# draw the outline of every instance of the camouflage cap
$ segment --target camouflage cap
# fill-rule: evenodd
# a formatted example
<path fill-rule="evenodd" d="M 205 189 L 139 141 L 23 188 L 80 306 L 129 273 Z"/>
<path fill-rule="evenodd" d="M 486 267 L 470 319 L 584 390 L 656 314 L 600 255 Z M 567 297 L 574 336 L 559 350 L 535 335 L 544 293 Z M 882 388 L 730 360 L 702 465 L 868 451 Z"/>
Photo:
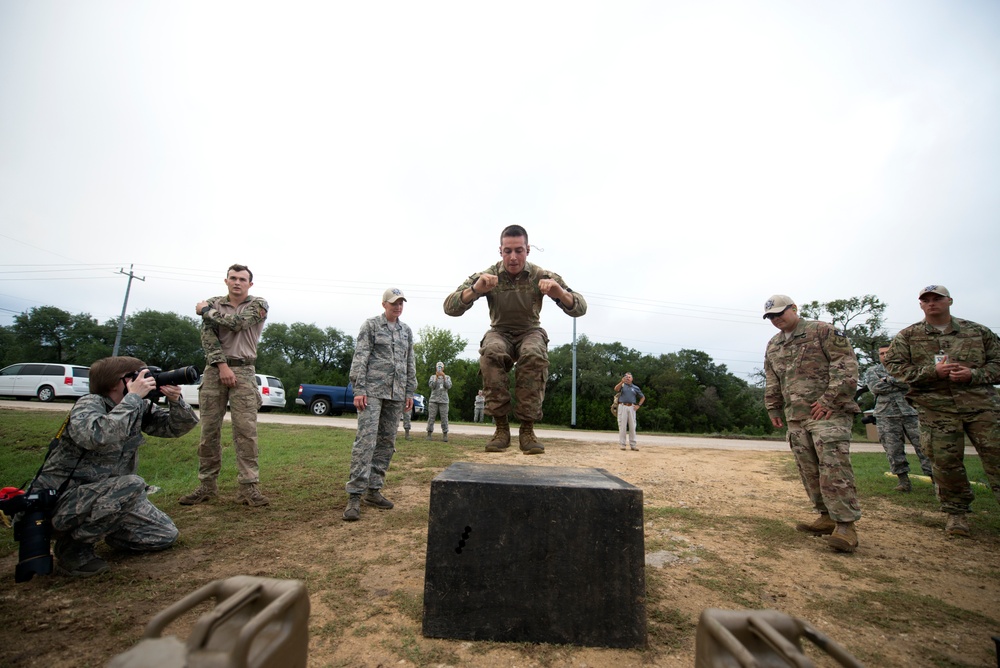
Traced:
<path fill-rule="evenodd" d="M 945 297 L 950 298 L 950 293 L 946 287 L 939 285 L 930 285 L 921 289 L 918 296 L 918 299 L 928 293 L 933 293 Z"/>
<path fill-rule="evenodd" d="M 394 303 L 399 300 L 407 301 L 402 291 L 397 288 L 389 288 L 383 293 L 382 302 Z"/>
<path fill-rule="evenodd" d="M 777 314 L 782 312 L 790 306 L 794 305 L 794 301 L 789 296 L 777 294 L 772 296 L 765 302 L 764 309 L 764 318 L 771 314 Z"/>

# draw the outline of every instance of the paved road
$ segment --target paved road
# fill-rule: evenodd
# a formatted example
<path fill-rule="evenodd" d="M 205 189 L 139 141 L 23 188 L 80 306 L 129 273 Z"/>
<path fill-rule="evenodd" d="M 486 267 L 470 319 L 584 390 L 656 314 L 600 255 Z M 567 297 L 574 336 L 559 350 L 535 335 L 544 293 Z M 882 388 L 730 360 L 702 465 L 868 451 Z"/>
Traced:
<path fill-rule="evenodd" d="M 654 435 L 644 433 L 640 430 L 638 437 L 640 447 L 648 446 L 759 451 L 789 451 L 785 441 Z M 356 417 L 318 417 L 296 413 L 275 412 L 259 414 L 259 423 L 302 424 L 350 429 L 357 429 Z M 543 425 L 538 428 L 539 436 L 583 441 L 601 444 L 618 445 L 618 432 L 594 431 L 589 430 L 549 428 Z M 69 411 L 70 404 L 64 402 L 44 403 L 34 400 L 28 401 L 0 400 L 0 410 L 11 409 Z M 493 427 L 479 424 L 450 423 L 450 432 L 454 434 L 492 436 Z M 855 452 L 883 452 L 879 443 L 854 442 L 851 450 Z M 414 422 L 411 437 L 421 437 L 425 427 L 425 422 Z M 435 432 L 439 434 L 439 425 L 435 425 Z"/>

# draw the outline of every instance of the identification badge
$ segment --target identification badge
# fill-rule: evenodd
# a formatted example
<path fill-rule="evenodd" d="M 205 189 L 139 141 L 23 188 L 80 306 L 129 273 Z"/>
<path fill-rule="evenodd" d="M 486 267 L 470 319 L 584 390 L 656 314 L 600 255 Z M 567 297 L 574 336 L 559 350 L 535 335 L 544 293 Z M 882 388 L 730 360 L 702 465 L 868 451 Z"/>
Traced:
<path fill-rule="evenodd" d="M 934 356 L 935 365 L 939 364 L 943 364 L 948 362 L 948 355 L 944 354 L 938 354 Z"/>

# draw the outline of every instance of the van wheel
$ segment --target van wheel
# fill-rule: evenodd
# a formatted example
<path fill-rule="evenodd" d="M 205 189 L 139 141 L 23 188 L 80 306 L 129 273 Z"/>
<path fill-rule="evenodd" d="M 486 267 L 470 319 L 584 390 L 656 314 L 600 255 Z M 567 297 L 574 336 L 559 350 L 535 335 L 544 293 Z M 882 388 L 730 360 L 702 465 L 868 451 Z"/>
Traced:
<path fill-rule="evenodd" d="M 327 400 L 320 398 L 316 398 L 310 405 L 310 410 L 313 415 L 320 416 L 328 415 L 331 411 L 331 405 Z"/>
<path fill-rule="evenodd" d="M 50 402 L 54 400 L 55 394 L 53 388 L 49 386 L 45 385 L 40 387 L 37 393 L 38 399 L 43 402 Z"/>

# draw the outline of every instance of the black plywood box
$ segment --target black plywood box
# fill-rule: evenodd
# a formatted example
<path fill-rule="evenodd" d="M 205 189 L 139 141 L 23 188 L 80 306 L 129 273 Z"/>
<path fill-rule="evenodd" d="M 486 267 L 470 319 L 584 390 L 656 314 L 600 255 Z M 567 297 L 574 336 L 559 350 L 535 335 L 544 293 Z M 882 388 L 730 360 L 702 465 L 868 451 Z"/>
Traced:
<path fill-rule="evenodd" d="M 613 647 L 644 647 L 646 639 L 642 490 L 598 468 L 490 465 L 461 462 L 453 464 L 432 480 L 425 581 L 423 627 L 424 636 L 476 640 L 544 642 Z"/>

